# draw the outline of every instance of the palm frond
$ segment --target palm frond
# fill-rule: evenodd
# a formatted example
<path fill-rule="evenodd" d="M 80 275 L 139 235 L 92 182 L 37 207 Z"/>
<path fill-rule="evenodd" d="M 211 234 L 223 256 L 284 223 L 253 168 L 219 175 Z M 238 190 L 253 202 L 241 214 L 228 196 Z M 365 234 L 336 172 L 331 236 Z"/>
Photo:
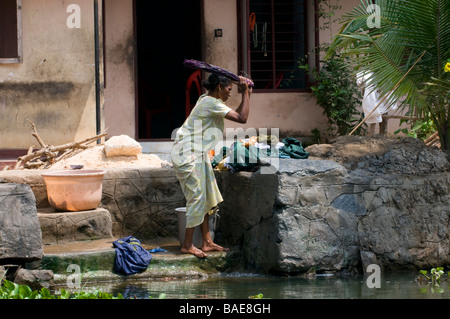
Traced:
<path fill-rule="evenodd" d="M 440 78 L 444 62 L 449 58 L 450 46 L 450 1 L 446 0 L 378 0 L 374 3 L 380 7 L 381 28 L 368 28 L 367 20 L 372 13 L 365 10 L 372 2 L 365 0 L 361 0 L 359 5 L 346 15 L 339 33 L 335 37 L 330 49 L 329 53 L 333 50 L 344 50 L 352 59 L 355 69 L 375 74 L 371 79 L 371 84 L 375 86 L 386 95 L 417 60 L 420 55 L 424 54 L 415 67 L 392 94 L 393 98 L 401 98 L 412 107 L 422 108 L 421 91 L 431 76 Z"/>

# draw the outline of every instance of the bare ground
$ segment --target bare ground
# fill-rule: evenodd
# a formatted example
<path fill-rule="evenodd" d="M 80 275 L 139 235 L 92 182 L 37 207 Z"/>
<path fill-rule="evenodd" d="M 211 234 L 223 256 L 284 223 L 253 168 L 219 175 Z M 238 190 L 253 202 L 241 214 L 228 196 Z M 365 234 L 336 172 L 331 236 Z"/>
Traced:
<path fill-rule="evenodd" d="M 382 136 L 367 137 L 361 136 L 341 136 L 330 144 L 317 144 L 309 146 L 305 150 L 310 153 L 309 159 L 331 160 L 339 163 L 350 170 L 356 170 L 360 169 L 375 173 L 396 173 L 405 174 L 424 173 L 442 171 L 450 171 L 450 153 L 446 153 L 435 147 L 426 146 L 422 140 L 411 138 L 390 138 Z"/>

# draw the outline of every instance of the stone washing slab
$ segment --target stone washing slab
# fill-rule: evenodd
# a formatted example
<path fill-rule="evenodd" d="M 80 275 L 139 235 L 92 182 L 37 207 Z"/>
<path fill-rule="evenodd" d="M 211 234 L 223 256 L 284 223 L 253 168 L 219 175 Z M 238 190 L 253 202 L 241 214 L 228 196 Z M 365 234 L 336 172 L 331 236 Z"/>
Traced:
<path fill-rule="evenodd" d="M 43 241 L 44 245 L 69 243 L 77 241 L 93 240 L 105 238 L 112 238 L 112 225 L 110 212 L 103 208 L 99 208 L 87 211 L 71 212 L 60 212 L 56 211 L 52 208 L 38 209 L 38 215 L 41 226 Z"/>

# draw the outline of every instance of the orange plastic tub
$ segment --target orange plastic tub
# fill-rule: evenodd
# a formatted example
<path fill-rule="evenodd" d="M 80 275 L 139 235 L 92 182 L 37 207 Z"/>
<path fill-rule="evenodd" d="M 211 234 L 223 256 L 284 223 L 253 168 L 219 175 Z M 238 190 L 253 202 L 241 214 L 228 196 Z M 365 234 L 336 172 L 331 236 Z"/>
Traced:
<path fill-rule="evenodd" d="M 103 177 L 106 171 L 102 170 L 69 170 L 67 171 L 52 171 L 44 173 L 42 175 L 46 184 L 48 201 L 53 208 L 59 211 L 67 211 L 72 212 L 89 210 L 97 208 L 102 198 L 102 189 Z"/>

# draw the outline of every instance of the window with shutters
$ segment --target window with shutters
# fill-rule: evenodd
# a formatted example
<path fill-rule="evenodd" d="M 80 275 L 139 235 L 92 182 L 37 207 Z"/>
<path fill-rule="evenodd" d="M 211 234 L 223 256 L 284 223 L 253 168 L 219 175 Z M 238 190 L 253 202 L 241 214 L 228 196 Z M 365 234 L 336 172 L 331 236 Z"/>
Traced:
<path fill-rule="evenodd" d="M 22 63 L 22 47 L 21 12 L 21 0 L 0 0 L 0 63 Z"/>
<path fill-rule="evenodd" d="M 238 4 L 240 12 L 241 57 L 240 66 L 255 82 L 255 91 L 299 91 L 306 90 L 308 86 L 308 79 L 304 70 L 298 67 L 304 60 L 309 49 L 308 40 L 308 35 L 314 37 L 314 21 L 315 17 L 314 8 L 310 8 L 306 0 L 241 0 Z"/>

